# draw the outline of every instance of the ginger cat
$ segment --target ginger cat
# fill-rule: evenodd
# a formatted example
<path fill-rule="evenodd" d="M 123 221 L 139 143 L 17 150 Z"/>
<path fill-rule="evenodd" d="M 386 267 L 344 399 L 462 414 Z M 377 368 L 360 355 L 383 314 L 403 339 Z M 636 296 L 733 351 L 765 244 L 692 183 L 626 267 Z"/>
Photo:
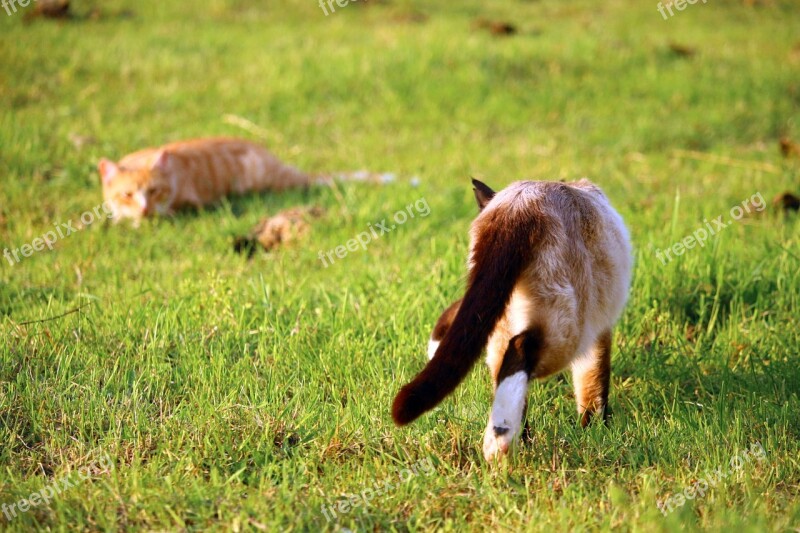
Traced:
<path fill-rule="evenodd" d="M 469 275 L 465 296 L 446 309 L 435 326 L 429 345 L 429 361 L 424 370 L 398 392 L 391 412 L 397 425 L 406 425 L 441 402 L 462 381 L 484 349 L 493 381 L 494 399 L 484 437 L 483 450 L 486 460 L 505 456 L 521 434 L 526 415 L 528 383 L 571 367 L 579 416 L 584 427 L 596 413 L 605 419 L 609 389 L 612 328 L 625 306 L 631 277 L 632 253 L 629 236 L 622 220 L 599 188 L 585 179 L 572 183 L 538 182 L 516 182 L 497 194 L 480 181 L 473 180 L 476 198 L 481 212 L 472 224 L 468 265 Z"/>
<path fill-rule="evenodd" d="M 232 138 L 207 138 L 172 143 L 158 148 L 150 148 L 125 156 L 118 164 L 102 158 L 98 166 L 105 200 L 111 207 L 115 221 L 131 217 L 137 224 L 142 218 L 156 213 L 166 215 L 186 206 L 197 207 L 213 203 L 230 194 L 264 190 L 281 190 L 289 188 L 309 186 L 313 181 L 311 177 L 297 169 L 284 164 L 262 147 L 248 141 Z"/>

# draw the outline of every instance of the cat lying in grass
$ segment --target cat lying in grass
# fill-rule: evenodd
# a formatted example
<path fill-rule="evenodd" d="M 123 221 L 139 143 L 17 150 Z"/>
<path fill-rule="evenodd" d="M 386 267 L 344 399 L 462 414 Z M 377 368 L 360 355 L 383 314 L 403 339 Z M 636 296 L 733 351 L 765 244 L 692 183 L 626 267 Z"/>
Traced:
<path fill-rule="evenodd" d="M 149 148 L 127 155 L 117 163 L 104 159 L 99 162 L 98 168 L 101 178 L 104 198 L 113 211 L 115 222 L 128 217 L 138 223 L 142 218 L 156 214 L 168 215 L 183 207 L 198 207 L 212 204 L 229 195 L 264 190 L 279 191 L 291 188 L 307 187 L 313 184 L 330 184 L 334 180 L 330 177 L 314 177 L 282 162 L 264 148 L 249 141 L 232 138 L 205 138 L 172 143 L 158 148 Z M 337 177 L 345 180 L 386 182 L 394 180 L 391 174 L 375 175 L 363 172 Z"/>
<path fill-rule="evenodd" d="M 527 392 L 530 379 L 543 378 L 571 367 L 576 398 L 582 425 L 587 425 L 593 415 L 606 416 L 609 389 L 612 328 L 624 308 L 630 284 L 632 258 L 628 232 L 622 220 L 599 188 L 586 179 L 571 183 L 539 182 L 516 182 L 497 194 L 484 184 L 474 179 L 476 198 L 481 211 L 471 226 L 467 292 L 441 314 L 429 344 L 429 363 L 395 398 L 391 415 L 398 425 L 406 425 L 441 402 L 465 377 L 485 347 L 494 387 L 494 400 L 484 437 L 483 452 L 487 460 L 507 454 L 522 432 L 527 404 Z"/>
<path fill-rule="evenodd" d="M 106 159 L 101 160 L 98 167 L 102 182 L 104 198 L 113 211 L 113 220 L 131 218 L 138 222 L 141 218 L 155 214 L 168 215 L 183 207 L 198 207 L 211 204 L 230 194 L 266 190 L 280 190 L 311 185 L 312 178 L 299 170 L 284 164 L 262 147 L 248 141 L 231 138 L 209 138 L 177 142 L 157 148 L 149 148 L 127 155 L 116 164 Z"/>

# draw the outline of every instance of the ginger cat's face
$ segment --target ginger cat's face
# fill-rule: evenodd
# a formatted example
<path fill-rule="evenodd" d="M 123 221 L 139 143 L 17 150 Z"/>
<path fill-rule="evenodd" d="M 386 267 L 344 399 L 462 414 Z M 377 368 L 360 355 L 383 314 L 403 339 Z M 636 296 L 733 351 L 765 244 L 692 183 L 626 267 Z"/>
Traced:
<path fill-rule="evenodd" d="M 151 168 L 129 169 L 118 165 L 106 159 L 101 160 L 98 167 L 102 182 L 104 198 L 113 211 L 113 218 L 116 222 L 124 218 L 131 218 L 138 221 L 142 218 L 156 213 L 161 214 L 168 214 L 171 210 L 171 204 L 174 194 L 171 180 L 165 171 L 163 157 L 160 157 Z"/>

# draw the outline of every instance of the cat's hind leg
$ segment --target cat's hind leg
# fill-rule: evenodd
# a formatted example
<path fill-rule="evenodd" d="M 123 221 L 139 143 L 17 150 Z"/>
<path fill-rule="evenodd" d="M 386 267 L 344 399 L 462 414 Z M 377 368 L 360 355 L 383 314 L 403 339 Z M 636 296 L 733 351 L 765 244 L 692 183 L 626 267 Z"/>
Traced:
<path fill-rule="evenodd" d="M 600 415 L 605 422 L 610 414 L 608 407 L 608 402 L 611 368 L 611 345 L 612 335 L 610 329 L 600 334 L 588 352 L 577 359 L 572 364 L 572 373 L 578 412 L 581 417 L 581 426 L 586 427 L 596 415 Z"/>
<path fill-rule="evenodd" d="M 517 335 L 510 340 L 496 379 L 496 386 L 494 399 L 484 438 L 483 448 L 484 456 L 487 460 L 507 454 L 522 432 L 527 408 L 527 394 L 529 382 L 534 375 L 543 345 L 543 332 L 538 328 L 534 328 Z"/>
<path fill-rule="evenodd" d="M 460 299 L 451 304 L 440 316 L 432 332 L 428 347 L 428 358 L 429 360 L 433 358 L 439 345 L 449 329 L 460 307 L 462 300 Z"/>

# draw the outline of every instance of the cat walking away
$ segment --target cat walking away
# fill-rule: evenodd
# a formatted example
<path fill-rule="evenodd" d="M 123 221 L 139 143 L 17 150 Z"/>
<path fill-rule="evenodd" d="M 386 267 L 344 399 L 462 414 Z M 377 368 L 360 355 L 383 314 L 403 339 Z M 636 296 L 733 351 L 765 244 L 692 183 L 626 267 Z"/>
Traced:
<path fill-rule="evenodd" d="M 528 384 L 534 378 L 544 378 L 570 367 L 573 377 L 577 406 L 583 427 L 596 415 L 606 418 L 609 388 L 612 329 L 627 301 L 631 274 L 632 252 L 628 232 L 621 218 L 600 189 L 586 179 L 571 183 L 519 181 L 497 193 L 481 182 L 472 180 L 480 213 L 471 225 L 467 289 L 463 298 L 446 309 L 438 321 L 429 344 L 428 366 L 398 392 L 391 412 L 397 425 L 406 425 L 441 402 L 462 381 L 485 348 L 493 382 L 494 399 L 484 437 L 483 452 L 487 461 L 507 454 L 520 435 L 526 417 Z"/>

